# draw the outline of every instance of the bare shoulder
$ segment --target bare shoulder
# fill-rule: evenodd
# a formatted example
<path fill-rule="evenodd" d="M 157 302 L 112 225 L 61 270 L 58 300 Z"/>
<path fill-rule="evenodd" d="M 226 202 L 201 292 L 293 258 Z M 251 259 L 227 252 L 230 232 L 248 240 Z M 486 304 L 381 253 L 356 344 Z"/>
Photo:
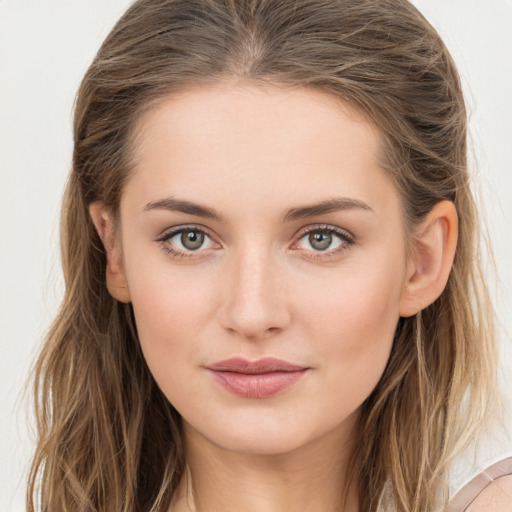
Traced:
<path fill-rule="evenodd" d="M 508 475 L 496 479 L 485 488 L 468 508 L 466 512 L 512 512 L 512 475 Z"/>

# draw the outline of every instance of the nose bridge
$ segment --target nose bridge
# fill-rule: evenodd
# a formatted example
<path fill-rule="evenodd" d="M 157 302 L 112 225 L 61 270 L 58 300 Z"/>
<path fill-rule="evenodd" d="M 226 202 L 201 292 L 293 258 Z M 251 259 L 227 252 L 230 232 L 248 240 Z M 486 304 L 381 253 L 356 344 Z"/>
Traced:
<path fill-rule="evenodd" d="M 280 276 L 278 259 L 272 251 L 262 243 L 253 242 L 245 245 L 233 253 L 230 268 L 230 277 L 226 296 L 224 321 L 226 329 L 248 338 L 256 338 L 283 329 L 289 321 L 289 316 L 280 285 Z"/>

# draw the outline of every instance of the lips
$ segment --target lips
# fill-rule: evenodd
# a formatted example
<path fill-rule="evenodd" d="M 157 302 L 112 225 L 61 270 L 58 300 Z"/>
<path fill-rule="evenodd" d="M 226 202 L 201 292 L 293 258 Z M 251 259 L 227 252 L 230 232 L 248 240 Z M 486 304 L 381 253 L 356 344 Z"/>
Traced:
<path fill-rule="evenodd" d="M 207 368 L 211 373 L 217 383 L 236 395 L 247 398 L 265 398 L 276 394 L 288 388 L 301 379 L 310 368 L 293 364 L 283 360 L 274 358 L 265 358 L 255 361 L 249 361 L 242 358 L 231 358 L 208 366 Z"/>

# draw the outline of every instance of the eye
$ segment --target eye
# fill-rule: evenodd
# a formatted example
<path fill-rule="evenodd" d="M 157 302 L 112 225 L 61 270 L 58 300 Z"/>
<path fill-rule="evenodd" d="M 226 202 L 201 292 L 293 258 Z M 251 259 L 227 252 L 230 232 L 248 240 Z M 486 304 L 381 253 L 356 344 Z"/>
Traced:
<path fill-rule="evenodd" d="M 200 252 L 218 246 L 208 234 L 201 228 L 191 226 L 175 228 L 167 232 L 160 238 L 157 241 L 161 242 L 166 250 L 172 255 L 178 257 L 186 257 L 195 252 Z"/>
<path fill-rule="evenodd" d="M 310 228 L 300 236 L 299 240 L 294 244 L 293 249 L 300 249 L 315 252 L 313 253 L 324 253 L 326 257 L 335 255 L 346 249 L 354 243 L 353 236 L 344 230 L 328 226 Z M 321 255 L 317 254 L 316 257 Z"/>

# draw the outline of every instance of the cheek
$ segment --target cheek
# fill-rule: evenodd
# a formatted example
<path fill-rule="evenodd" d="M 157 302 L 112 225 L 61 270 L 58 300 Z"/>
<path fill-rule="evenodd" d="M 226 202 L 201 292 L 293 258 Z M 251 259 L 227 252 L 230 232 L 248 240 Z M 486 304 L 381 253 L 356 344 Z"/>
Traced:
<path fill-rule="evenodd" d="M 380 265 L 360 265 L 351 267 L 339 272 L 335 279 L 325 279 L 320 286 L 308 286 L 308 293 L 303 294 L 304 299 L 301 308 L 309 321 L 311 330 L 315 325 L 329 334 L 328 339 L 335 335 L 347 340 L 347 349 L 353 348 L 355 350 L 366 345 L 373 345 L 383 338 L 392 337 L 397 322 L 403 278 L 402 271 L 382 262 Z"/>
<path fill-rule="evenodd" d="M 315 343 L 316 355 L 325 366 L 327 377 L 332 395 L 333 407 L 339 398 L 336 394 L 342 391 L 344 404 L 349 412 L 359 406 L 371 393 L 380 379 L 388 361 L 399 316 L 398 311 L 401 286 L 400 276 L 395 273 L 374 267 L 372 270 L 359 272 L 354 269 L 340 280 L 338 285 L 334 284 L 321 293 L 310 295 L 307 310 L 307 329 L 311 334 L 316 332 Z"/>
<path fill-rule="evenodd" d="M 201 279 L 197 272 L 187 269 L 180 272 L 170 272 L 168 267 L 160 272 L 150 271 L 158 267 L 146 264 L 134 266 L 128 270 L 128 280 L 141 347 L 149 367 L 161 386 L 166 387 L 166 381 L 181 376 L 188 366 L 197 361 L 197 355 L 201 349 L 199 343 L 201 332 L 214 316 L 214 292 L 211 280 Z"/>

